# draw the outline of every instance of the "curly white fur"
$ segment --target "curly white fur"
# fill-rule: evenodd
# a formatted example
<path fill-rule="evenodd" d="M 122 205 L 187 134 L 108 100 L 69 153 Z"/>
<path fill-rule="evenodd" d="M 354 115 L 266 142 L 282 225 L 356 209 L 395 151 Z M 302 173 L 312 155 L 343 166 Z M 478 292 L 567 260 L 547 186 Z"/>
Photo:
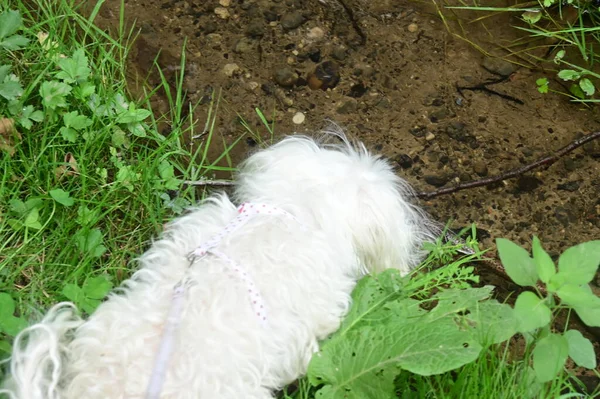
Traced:
<path fill-rule="evenodd" d="M 392 267 L 406 273 L 421 259 L 421 243 L 429 236 L 428 222 L 421 212 L 406 201 L 410 190 L 384 160 L 369 154 L 362 144 L 354 148 L 341 133 L 333 132 L 345 142 L 340 145 L 329 145 L 303 136 L 292 136 L 265 150 L 259 151 L 241 165 L 232 202 L 224 193 L 207 199 L 198 207 L 170 224 L 163 235 L 139 260 L 141 268 L 102 304 L 88 320 L 81 320 L 70 304 L 57 304 L 40 323 L 32 326 L 17 337 L 10 367 L 11 376 L 3 392 L 17 399 L 106 399 L 143 398 L 146 389 L 170 303 L 173 286 L 181 279 L 188 265 L 185 255 L 220 230 L 236 216 L 236 202 L 257 202 L 271 204 L 292 214 L 306 226 L 308 231 L 285 218 L 257 216 L 222 241 L 218 249 L 245 266 L 258 286 L 269 312 L 269 327 L 261 327 L 252 310 L 243 284 L 227 275 L 223 260 L 213 256 L 202 258 L 189 272 L 194 283 L 187 291 L 181 321 L 162 392 L 162 398 L 257 399 L 273 398 L 273 392 L 303 375 L 319 341 L 335 331 L 350 305 L 350 294 L 356 282 L 365 271 L 373 272 Z"/>

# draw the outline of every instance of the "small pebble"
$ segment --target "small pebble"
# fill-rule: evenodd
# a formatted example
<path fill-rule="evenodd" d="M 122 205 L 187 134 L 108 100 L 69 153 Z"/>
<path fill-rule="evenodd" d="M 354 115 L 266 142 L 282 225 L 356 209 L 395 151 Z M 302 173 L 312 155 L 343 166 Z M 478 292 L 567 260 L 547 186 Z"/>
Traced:
<path fill-rule="evenodd" d="M 294 12 L 287 13 L 283 15 L 280 22 L 283 28 L 287 30 L 295 29 L 307 21 L 303 14 L 299 11 L 292 11 Z"/>
<path fill-rule="evenodd" d="M 488 175 L 488 169 L 486 163 L 483 161 L 475 161 L 473 164 L 473 169 L 476 174 L 482 177 L 484 177 Z"/>
<path fill-rule="evenodd" d="M 294 124 L 299 125 L 305 122 L 305 115 L 301 112 L 297 112 L 293 117 L 292 121 L 293 121 Z"/>
<path fill-rule="evenodd" d="M 307 35 L 307 38 L 311 40 L 319 40 L 323 38 L 325 34 L 325 33 L 322 28 L 318 27 L 311 28 Z"/>
<path fill-rule="evenodd" d="M 414 23 L 410 23 L 407 28 L 409 32 L 413 33 L 417 32 L 419 28 L 417 24 Z"/>
<path fill-rule="evenodd" d="M 214 12 L 219 18 L 224 19 L 228 19 L 230 16 L 230 14 L 227 8 L 221 7 L 216 7 L 214 10 Z"/>
<path fill-rule="evenodd" d="M 229 63 L 231 64 L 226 64 L 223 68 L 223 72 L 226 76 L 231 77 L 240 72 L 240 68 L 237 64 L 233 63 Z"/>
<path fill-rule="evenodd" d="M 219 0 L 219 4 L 224 7 L 229 7 L 231 3 L 231 0 Z"/>
<path fill-rule="evenodd" d="M 274 79 L 277 84 L 283 87 L 289 88 L 294 86 L 298 80 L 298 74 L 289 68 L 281 68 L 276 71 L 274 75 Z"/>
<path fill-rule="evenodd" d="M 429 132 L 425 135 L 425 140 L 427 141 L 431 141 L 435 139 L 435 135 L 433 133 Z"/>

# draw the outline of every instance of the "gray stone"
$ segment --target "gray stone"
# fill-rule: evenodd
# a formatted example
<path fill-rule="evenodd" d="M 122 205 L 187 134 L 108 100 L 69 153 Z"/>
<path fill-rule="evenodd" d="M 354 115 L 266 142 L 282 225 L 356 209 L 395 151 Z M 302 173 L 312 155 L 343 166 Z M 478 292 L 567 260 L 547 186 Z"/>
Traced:
<path fill-rule="evenodd" d="M 511 75 L 516 70 L 515 66 L 511 63 L 500 58 L 490 57 L 486 57 L 483 62 L 482 65 L 485 69 L 494 74 L 506 77 Z"/>
<path fill-rule="evenodd" d="M 275 82 L 279 85 L 283 87 L 289 88 L 294 86 L 297 82 L 299 77 L 297 73 L 296 73 L 290 68 L 286 67 L 279 69 L 275 72 L 274 77 Z"/>
<path fill-rule="evenodd" d="M 486 163 L 483 161 L 475 161 L 473 164 L 473 169 L 476 174 L 482 177 L 484 177 L 488 175 L 488 169 Z"/>
<path fill-rule="evenodd" d="M 281 24 L 284 29 L 289 30 L 297 28 L 307 21 L 301 11 L 294 11 L 284 14 L 281 19 Z"/>
<path fill-rule="evenodd" d="M 349 114 L 355 112 L 357 109 L 358 104 L 356 99 L 351 98 L 349 98 L 345 100 L 337 107 L 336 112 L 340 114 Z"/>

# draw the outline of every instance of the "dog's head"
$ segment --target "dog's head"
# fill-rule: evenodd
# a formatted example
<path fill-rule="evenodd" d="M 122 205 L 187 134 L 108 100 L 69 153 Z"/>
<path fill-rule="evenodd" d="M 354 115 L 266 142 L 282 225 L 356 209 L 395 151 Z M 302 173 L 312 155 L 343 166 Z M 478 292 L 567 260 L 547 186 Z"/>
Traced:
<path fill-rule="evenodd" d="M 272 203 L 290 210 L 338 239 L 351 240 L 357 255 L 368 271 L 377 271 L 387 268 L 396 268 L 406 273 L 419 262 L 423 254 L 420 246 L 428 237 L 427 219 L 421 211 L 407 201 L 412 193 L 407 184 L 394 173 L 390 165 L 378 156 L 371 155 L 362 144 L 352 145 L 341 132 L 330 132 L 325 137 L 330 139 L 334 134 L 343 144 L 329 144 L 302 136 L 289 137 L 275 145 L 254 154 L 241 165 L 236 190 L 236 199 L 240 201 L 256 201 Z"/>

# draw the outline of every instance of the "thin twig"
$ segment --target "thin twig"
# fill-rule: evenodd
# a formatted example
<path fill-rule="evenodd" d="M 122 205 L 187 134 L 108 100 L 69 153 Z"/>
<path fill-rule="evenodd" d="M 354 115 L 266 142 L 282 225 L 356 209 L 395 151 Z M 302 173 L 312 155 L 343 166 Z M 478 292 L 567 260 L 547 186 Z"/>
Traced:
<path fill-rule="evenodd" d="M 568 145 L 560 149 L 553 154 L 540 159 L 531 164 L 520 167 L 498 175 L 482 179 L 472 181 L 428 192 L 420 192 L 415 195 L 421 199 L 430 199 L 439 196 L 449 194 L 468 189 L 485 186 L 522 175 L 532 170 L 543 166 L 548 167 L 556 162 L 562 157 L 583 145 L 600 137 L 600 131 L 598 131 L 584 136 L 575 140 Z"/>
<path fill-rule="evenodd" d="M 206 179 L 202 179 L 204 180 L 191 181 L 193 180 L 187 180 L 183 181 L 183 184 L 190 186 L 233 186 L 235 182 L 228 180 L 224 180 L 216 179 L 212 180 Z"/>

